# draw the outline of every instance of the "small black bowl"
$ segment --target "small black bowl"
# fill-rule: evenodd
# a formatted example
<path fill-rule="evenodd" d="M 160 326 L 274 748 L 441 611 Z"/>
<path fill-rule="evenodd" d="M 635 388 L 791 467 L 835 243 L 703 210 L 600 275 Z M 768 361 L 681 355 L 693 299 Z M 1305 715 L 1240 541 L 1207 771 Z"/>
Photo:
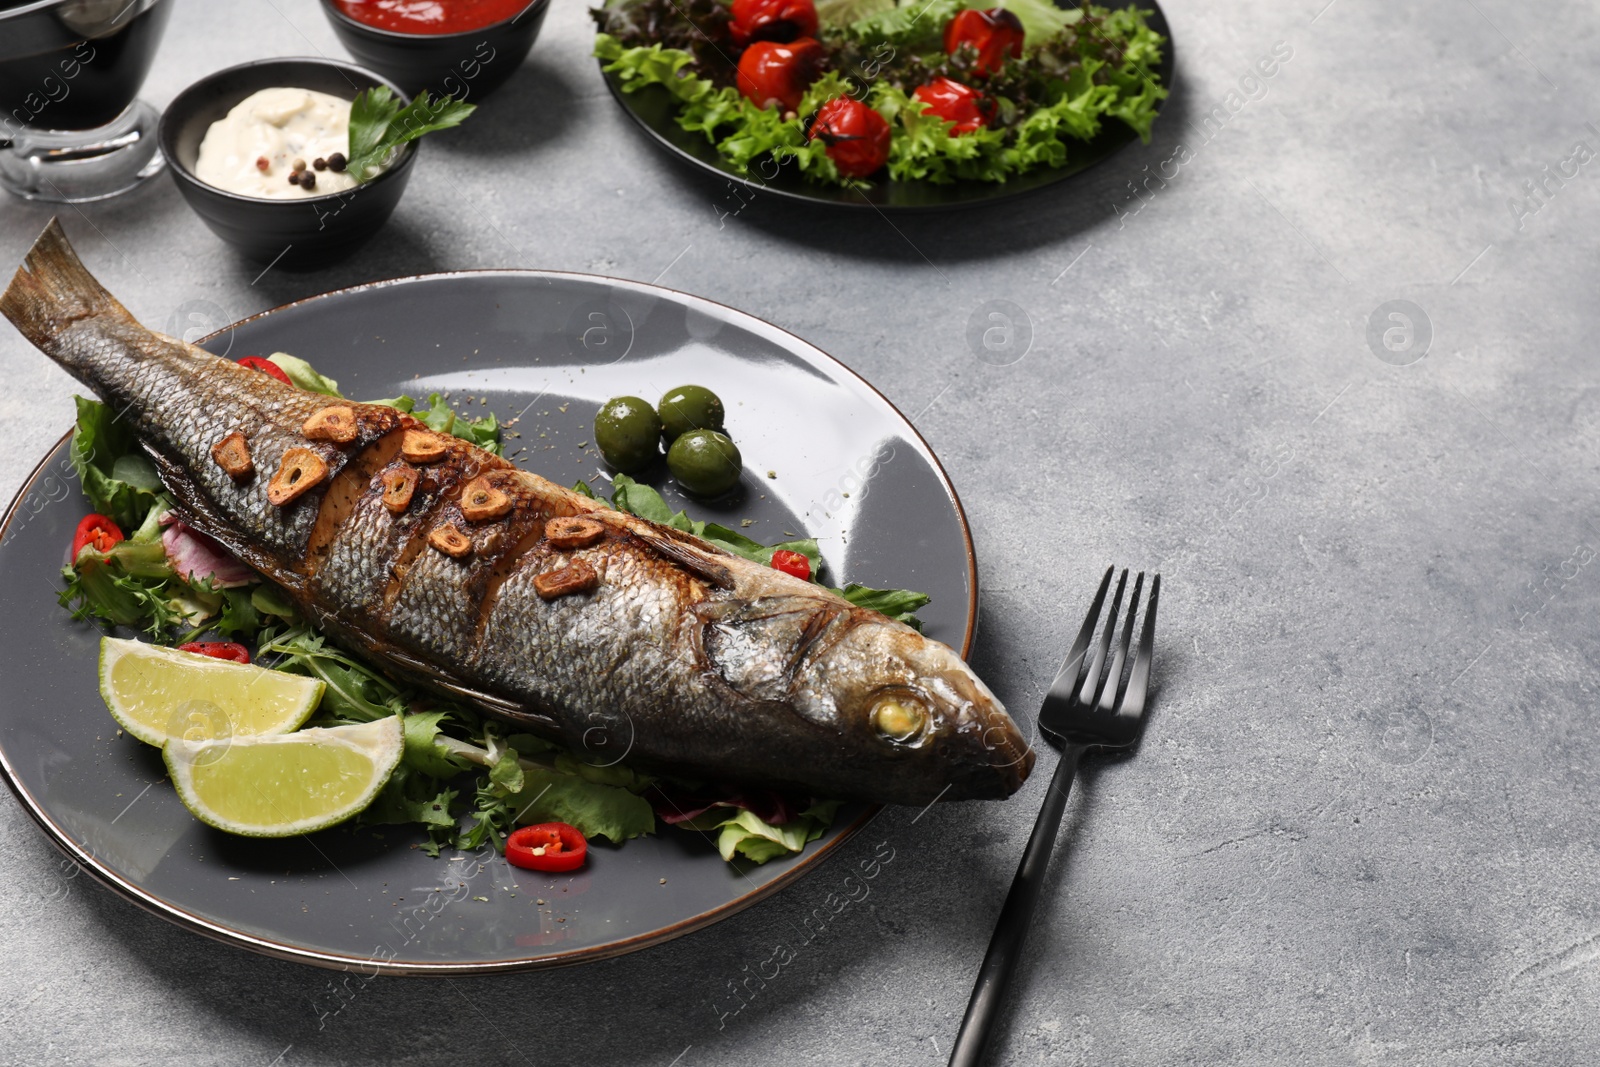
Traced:
<path fill-rule="evenodd" d="M 475 103 L 506 81 L 519 67 L 537 39 L 549 7 L 549 0 L 533 0 L 515 16 L 474 30 L 448 34 L 410 34 L 375 28 L 346 15 L 332 0 L 321 0 L 322 9 L 344 47 L 360 62 L 392 78 L 413 95 L 425 90 Z"/>
<path fill-rule="evenodd" d="M 316 266 L 336 261 L 355 251 L 383 226 L 404 193 L 418 148 L 416 140 L 404 145 L 388 168 L 373 179 L 348 190 L 297 199 L 274 200 L 228 192 L 200 180 L 194 172 L 200 145 L 210 126 L 252 93 L 271 87 L 297 87 L 352 99 L 360 92 L 384 84 L 410 102 L 398 86 L 375 73 L 346 62 L 317 58 L 261 60 L 217 71 L 184 89 L 167 107 L 159 123 L 158 141 L 182 196 L 212 231 L 250 258 L 290 267 Z"/>

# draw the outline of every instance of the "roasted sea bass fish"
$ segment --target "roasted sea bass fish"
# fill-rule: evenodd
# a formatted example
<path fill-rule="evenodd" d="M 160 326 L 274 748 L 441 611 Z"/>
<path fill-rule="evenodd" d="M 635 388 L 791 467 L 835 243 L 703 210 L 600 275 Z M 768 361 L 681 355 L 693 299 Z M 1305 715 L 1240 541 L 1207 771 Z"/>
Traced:
<path fill-rule="evenodd" d="M 493 715 L 576 745 L 598 723 L 631 745 L 630 760 L 713 781 L 748 783 L 875 802 L 925 804 L 935 799 L 1004 798 L 1017 789 L 1034 763 L 1032 752 L 999 702 L 950 647 L 809 583 L 726 553 L 702 540 L 605 507 L 385 406 L 346 402 L 300 390 L 142 327 L 85 269 L 53 221 L 0 298 L 0 311 L 34 344 L 123 415 L 151 455 L 183 521 L 211 536 L 283 589 L 326 634 L 391 672 L 469 700 Z"/>

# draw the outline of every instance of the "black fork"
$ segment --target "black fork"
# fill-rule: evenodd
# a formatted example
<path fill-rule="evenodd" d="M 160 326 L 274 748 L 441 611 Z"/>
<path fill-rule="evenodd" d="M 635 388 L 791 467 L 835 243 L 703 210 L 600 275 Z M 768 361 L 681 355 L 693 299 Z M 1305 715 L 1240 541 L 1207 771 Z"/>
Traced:
<path fill-rule="evenodd" d="M 990 1037 L 992 1025 L 1031 924 L 1080 756 L 1089 748 L 1124 748 L 1135 744 L 1142 731 L 1152 656 L 1160 575 L 1152 576 L 1138 645 L 1129 668 L 1127 664 L 1136 615 L 1145 579 L 1142 571 L 1135 580 L 1119 638 L 1116 633 L 1129 573 L 1125 568 L 1120 574 L 1100 639 L 1090 648 L 1115 569 L 1108 567 L 1081 629 L 1042 704 L 1038 720 L 1041 733 L 1062 753 L 987 951 L 949 1060 L 951 1067 L 977 1067 Z"/>

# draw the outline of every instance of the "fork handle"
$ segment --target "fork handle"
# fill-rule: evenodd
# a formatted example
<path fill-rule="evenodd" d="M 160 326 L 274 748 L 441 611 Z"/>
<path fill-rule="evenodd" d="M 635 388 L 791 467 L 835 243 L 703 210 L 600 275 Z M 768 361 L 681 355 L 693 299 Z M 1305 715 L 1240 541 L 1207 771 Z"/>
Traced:
<path fill-rule="evenodd" d="M 1038 902 L 1070 790 L 1084 745 L 1066 744 L 1063 751 L 997 923 L 949 1060 L 950 1067 L 977 1067 L 987 1045 L 1008 984 L 1016 966 Z"/>

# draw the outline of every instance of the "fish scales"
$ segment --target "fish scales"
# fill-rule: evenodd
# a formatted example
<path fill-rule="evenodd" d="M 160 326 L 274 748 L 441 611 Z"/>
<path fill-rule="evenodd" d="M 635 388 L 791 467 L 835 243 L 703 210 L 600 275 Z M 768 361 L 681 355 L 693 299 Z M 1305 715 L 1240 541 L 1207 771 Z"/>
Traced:
<path fill-rule="evenodd" d="M 487 712 L 611 760 L 620 757 L 693 777 L 877 802 L 925 804 L 937 799 L 1000 798 L 1016 791 L 1032 766 L 1034 755 L 997 699 L 950 648 L 818 586 L 729 554 L 701 539 L 611 509 L 387 407 L 342 401 L 300 390 L 140 326 L 89 274 L 52 221 L 1 298 L 0 309 L 26 337 L 120 412 L 154 460 L 180 515 L 283 588 L 328 635 L 389 672 L 471 700 Z M 292 449 L 311 449 L 327 466 L 327 478 L 281 507 L 268 500 L 268 483 Z M 336 403 L 350 408 L 356 432 L 348 442 L 307 438 L 307 422 Z M 212 456 L 212 447 L 235 432 L 246 440 L 256 472 L 236 480 Z M 552 520 L 589 520 L 589 536 L 566 541 Z M 386 486 L 415 477 L 409 500 L 385 502 Z"/>

